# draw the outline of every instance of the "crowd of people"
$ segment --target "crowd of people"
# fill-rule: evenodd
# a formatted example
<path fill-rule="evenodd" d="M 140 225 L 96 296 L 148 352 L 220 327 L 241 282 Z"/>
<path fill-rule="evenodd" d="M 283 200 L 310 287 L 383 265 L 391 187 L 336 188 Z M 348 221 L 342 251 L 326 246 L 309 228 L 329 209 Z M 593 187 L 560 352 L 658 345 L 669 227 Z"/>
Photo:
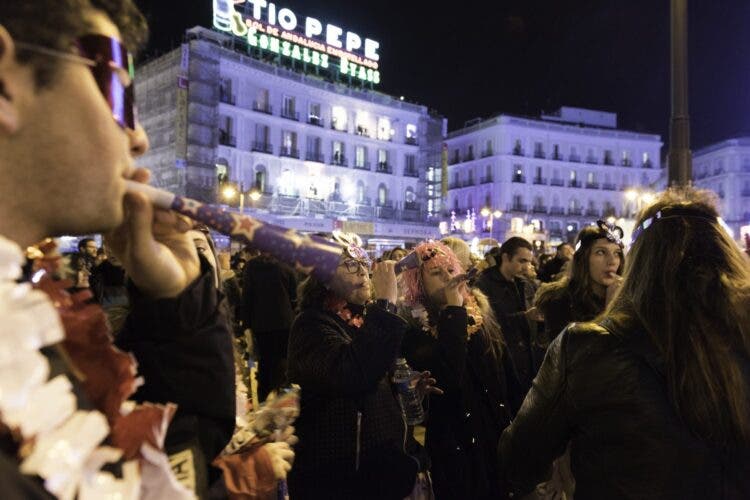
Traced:
<path fill-rule="evenodd" d="M 339 264 L 331 280 L 301 273 L 276 257 L 246 248 L 232 255 L 217 249 L 209 229 L 171 211 L 155 208 L 144 195 L 125 192 L 125 179 L 147 184 L 149 173 L 133 164 L 150 146 L 133 108 L 132 57 L 148 33 L 144 18 L 130 0 L 39 0 L 0 3 L 0 322 L 0 490 L 6 499 L 64 498 L 463 499 L 507 498 L 750 499 L 750 268 L 748 258 L 726 232 L 708 193 L 688 188 L 668 189 L 639 214 L 627 248 L 621 229 L 597 220 L 547 257 L 523 238 L 513 237 L 477 257 L 461 239 L 447 238 L 371 255 L 355 235 L 324 235 L 341 249 Z M 102 234 L 103 245 L 83 236 L 74 255 L 62 259 L 51 236 Z M 395 365 L 413 370 L 405 387 L 394 378 Z M 419 419 L 407 419 L 406 394 L 415 398 Z"/>

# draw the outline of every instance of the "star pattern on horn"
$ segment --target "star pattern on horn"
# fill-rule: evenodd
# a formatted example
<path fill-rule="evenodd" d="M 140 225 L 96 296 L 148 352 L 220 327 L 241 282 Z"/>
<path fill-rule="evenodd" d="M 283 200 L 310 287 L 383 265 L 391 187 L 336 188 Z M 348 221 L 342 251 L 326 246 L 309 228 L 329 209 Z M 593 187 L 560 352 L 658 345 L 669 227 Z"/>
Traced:
<path fill-rule="evenodd" d="M 233 232 L 237 234 L 241 234 L 245 236 L 249 242 L 254 239 L 255 233 L 259 228 L 263 226 L 261 222 L 251 219 L 247 217 L 242 217 L 238 215 L 232 214 L 232 216 L 235 221 L 235 228 Z"/>

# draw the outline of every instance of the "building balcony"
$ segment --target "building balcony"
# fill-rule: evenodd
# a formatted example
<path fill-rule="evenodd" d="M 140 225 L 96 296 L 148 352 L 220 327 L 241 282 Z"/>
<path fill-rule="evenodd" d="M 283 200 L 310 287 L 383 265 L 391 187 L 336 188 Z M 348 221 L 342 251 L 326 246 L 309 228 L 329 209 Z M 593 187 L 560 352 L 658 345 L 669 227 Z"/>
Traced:
<path fill-rule="evenodd" d="M 517 156 L 525 156 L 523 148 L 518 147 L 514 147 L 514 148 L 512 151 L 512 155 Z"/>
<path fill-rule="evenodd" d="M 300 158 L 300 154 L 298 149 L 291 147 L 286 146 L 282 146 L 280 152 L 280 156 L 285 157 L 295 158 L 298 159 Z"/>
<path fill-rule="evenodd" d="M 534 153 L 534 158 L 545 159 L 546 157 L 546 156 L 543 150 L 535 150 Z"/>
<path fill-rule="evenodd" d="M 524 183 L 526 182 L 525 177 L 524 175 L 515 174 L 512 179 L 512 182 L 515 183 Z"/>
<path fill-rule="evenodd" d="M 412 145 L 418 145 L 417 138 L 415 137 L 406 137 L 405 140 L 405 144 Z"/>
<path fill-rule="evenodd" d="M 307 122 L 308 124 L 320 127 L 324 127 L 323 119 L 319 117 L 315 116 L 309 116 Z"/>
<path fill-rule="evenodd" d="M 599 183 L 593 182 L 587 182 L 586 184 L 586 188 L 589 189 L 599 189 L 600 186 Z"/>
<path fill-rule="evenodd" d="M 325 158 L 323 154 L 321 152 L 317 151 L 307 151 L 305 157 L 307 161 L 311 161 L 321 163 L 325 163 Z"/>
<path fill-rule="evenodd" d="M 547 179 L 545 178 L 539 177 L 535 177 L 533 180 L 533 184 L 536 185 L 546 185 L 547 183 Z"/>
<path fill-rule="evenodd" d="M 391 206 L 386 205 L 376 206 L 376 217 L 382 219 L 391 219 L 395 218 L 396 210 Z M 390 203 L 389 201 L 385 203 Z"/>
<path fill-rule="evenodd" d="M 561 187 L 565 185 L 564 180 L 560 179 L 556 179 L 554 178 L 549 181 L 550 186 L 554 186 Z"/>
<path fill-rule="evenodd" d="M 482 158 L 486 158 L 492 156 L 493 156 L 494 153 L 493 153 L 492 149 L 487 149 L 481 152 L 481 156 Z"/>
<path fill-rule="evenodd" d="M 579 155 L 575 155 L 571 154 L 569 157 L 569 161 L 572 162 L 579 163 L 581 162 L 581 158 Z"/>
<path fill-rule="evenodd" d="M 568 211 L 568 215 L 579 216 L 581 216 L 583 212 L 583 209 L 579 207 L 580 208 L 569 208 Z"/>
<path fill-rule="evenodd" d="M 519 212 L 526 213 L 528 210 L 528 206 L 525 204 L 516 204 L 514 203 L 508 207 L 508 211 L 513 212 Z"/>
<path fill-rule="evenodd" d="M 568 183 L 568 187 L 576 188 L 580 188 L 581 186 L 581 182 L 577 180 L 570 180 Z"/>
<path fill-rule="evenodd" d="M 480 183 L 482 184 L 486 184 L 494 182 L 493 181 L 493 179 L 491 175 L 489 176 L 485 176 L 480 179 Z"/>
<path fill-rule="evenodd" d="M 589 164 L 598 164 L 599 162 L 597 158 L 593 156 L 588 156 L 586 159 L 586 163 Z"/>
<path fill-rule="evenodd" d="M 461 182 L 452 182 L 454 183 L 450 183 L 448 188 L 449 190 L 458 189 L 464 186 L 462 184 Z"/>
<path fill-rule="evenodd" d="M 297 112 L 291 109 L 282 109 L 280 116 L 283 118 L 288 119 L 294 121 L 299 121 L 299 112 Z"/>
<path fill-rule="evenodd" d="M 603 164 L 609 166 L 614 166 L 614 162 L 612 158 L 610 157 L 605 156 L 603 160 Z"/>
<path fill-rule="evenodd" d="M 631 159 L 627 158 L 623 158 L 621 161 L 621 166 L 628 167 L 632 167 L 633 164 Z"/>
<path fill-rule="evenodd" d="M 547 212 L 547 207 L 542 205 L 536 205 L 532 207 L 532 213 L 539 214 L 546 214 Z"/>
<path fill-rule="evenodd" d="M 563 160 L 563 158 L 561 154 L 557 153 L 553 153 L 553 154 L 551 157 L 552 160 L 556 160 L 559 161 Z"/>
<path fill-rule="evenodd" d="M 339 166 L 346 167 L 348 166 L 347 160 L 345 156 L 340 154 L 334 153 L 332 156 L 330 164 L 335 166 Z"/>
<path fill-rule="evenodd" d="M 356 135 L 370 138 L 372 137 L 369 132 L 367 128 L 366 128 L 359 125 L 356 128 L 355 133 Z"/>
<path fill-rule="evenodd" d="M 585 213 L 587 217 L 588 216 L 595 217 L 599 217 L 600 213 L 598 210 L 594 209 L 587 209 Z"/>
<path fill-rule="evenodd" d="M 475 158 L 473 153 L 468 153 L 464 155 L 463 160 L 464 162 L 473 161 Z"/>
<path fill-rule="evenodd" d="M 469 179 L 464 180 L 462 184 L 463 187 L 470 187 L 476 185 L 475 181 L 473 178 L 469 178 Z"/>
<path fill-rule="evenodd" d="M 392 174 L 393 170 L 392 165 L 388 164 L 388 162 L 378 162 L 377 166 L 376 167 L 376 172 L 383 173 Z"/>
<path fill-rule="evenodd" d="M 416 167 L 408 167 L 404 169 L 403 174 L 404 177 L 412 177 L 417 178 L 419 177 L 419 173 Z"/>
<path fill-rule="evenodd" d="M 272 113 L 272 107 L 270 104 L 266 103 L 261 103 L 257 101 L 253 101 L 253 110 L 259 112 L 271 115 Z"/>
<path fill-rule="evenodd" d="M 565 211 L 563 207 L 558 207 L 552 206 L 554 207 L 550 207 L 549 214 L 552 215 L 564 215 Z"/>
<path fill-rule="evenodd" d="M 605 183 L 601 185 L 603 190 L 612 191 L 616 191 L 617 189 L 616 185 L 614 184 L 609 183 Z"/>
<path fill-rule="evenodd" d="M 230 93 L 220 91 L 219 96 L 219 101 L 226 104 L 233 105 L 233 107 L 236 103 L 236 98 Z"/>
<path fill-rule="evenodd" d="M 357 162 L 356 161 L 352 168 L 363 170 L 367 170 L 367 171 L 371 170 L 370 162 L 362 161 L 361 162 Z"/>
<path fill-rule="evenodd" d="M 641 163 L 641 168 L 653 168 L 653 166 L 651 161 L 650 159 Z"/>
<path fill-rule="evenodd" d="M 271 143 L 257 141 L 253 141 L 251 151 L 255 152 L 259 152 L 269 154 L 273 154 L 273 147 Z"/>
<path fill-rule="evenodd" d="M 339 126 L 336 122 L 332 120 L 331 122 L 330 129 L 335 131 L 344 133 L 348 133 L 347 129 L 346 124 Z"/>
<path fill-rule="evenodd" d="M 220 145 L 231 147 L 236 147 L 236 137 L 231 135 L 227 132 L 219 129 L 219 136 L 218 141 Z"/>
<path fill-rule="evenodd" d="M 454 165 L 460 163 L 460 158 L 456 156 L 451 159 L 448 160 L 448 164 L 450 165 Z"/>

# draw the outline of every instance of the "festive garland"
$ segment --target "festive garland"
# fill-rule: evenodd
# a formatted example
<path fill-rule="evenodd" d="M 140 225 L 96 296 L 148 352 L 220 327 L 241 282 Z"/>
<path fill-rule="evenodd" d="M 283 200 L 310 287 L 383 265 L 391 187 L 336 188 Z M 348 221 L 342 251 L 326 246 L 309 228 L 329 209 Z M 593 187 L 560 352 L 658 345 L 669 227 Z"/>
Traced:
<path fill-rule="evenodd" d="M 468 317 L 467 332 L 467 341 L 473 335 L 481 329 L 483 322 L 483 317 L 479 306 L 476 299 L 472 294 L 465 298 L 463 306 L 466 309 Z M 419 320 L 422 330 L 427 333 L 436 338 L 438 334 L 437 329 L 437 322 L 423 304 L 419 304 L 412 309 L 411 313 L 412 317 Z"/>

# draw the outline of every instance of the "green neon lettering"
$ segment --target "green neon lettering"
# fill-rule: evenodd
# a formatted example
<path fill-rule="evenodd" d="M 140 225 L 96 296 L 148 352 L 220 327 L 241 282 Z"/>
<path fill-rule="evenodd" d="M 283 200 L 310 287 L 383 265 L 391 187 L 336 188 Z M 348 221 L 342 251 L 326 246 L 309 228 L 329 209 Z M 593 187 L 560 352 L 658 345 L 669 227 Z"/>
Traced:
<path fill-rule="evenodd" d="M 327 54 L 321 54 L 321 67 L 326 68 L 330 67 L 329 66 L 329 58 Z"/>
<path fill-rule="evenodd" d="M 375 71 L 373 77 L 373 83 L 375 84 L 379 84 L 380 82 L 380 75 L 379 71 Z"/>
<path fill-rule="evenodd" d="M 267 50 L 269 47 L 269 37 L 264 33 L 265 34 L 261 34 L 259 40 L 259 44 L 262 49 Z"/>
<path fill-rule="evenodd" d="M 302 60 L 306 63 L 310 63 L 312 60 L 309 49 L 305 47 L 304 49 L 303 47 Z"/>
<path fill-rule="evenodd" d="M 320 53 L 316 51 L 313 51 L 312 56 L 312 63 L 317 66 L 320 66 Z"/>
<path fill-rule="evenodd" d="M 281 44 L 281 54 L 288 57 L 291 56 L 291 46 L 290 42 L 284 40 Z"/>
<path fill-rule="evenodd" d="M 291 57 L 294 59 L 299 60 L 301 59 L 301 53 L 299 45 L 294 45 L 292 49 Z"/>
<path fill-rule="evenodd" d="M 250 28 L 247 35 L 248 44 L 253 47 L 257 47 L 258 43 L 257 30 L 253 28 Z"/>
<path fill-rule="evenodd" d="M 271 37 L 270 40 L 270 51 L 276 53 L 277 55 L 280 51 L 280 41 L 279 39 L 275 37 Z"/>
<path fill-rule="evenodd" d="M 367 76 L 367 74 L 366 69 L 362 66 L 360 66 L 359 69 L 358 75 L 357 75 L 359 79 L 364 80 L 366 80 Z"/>
<path fill-rule="evenodd" d="M 348 68 L 349 64 L 347 59 L 343 58 L 341 58 L 340 63 L 340 73 L 344 75 L 348 74 Z"/>

